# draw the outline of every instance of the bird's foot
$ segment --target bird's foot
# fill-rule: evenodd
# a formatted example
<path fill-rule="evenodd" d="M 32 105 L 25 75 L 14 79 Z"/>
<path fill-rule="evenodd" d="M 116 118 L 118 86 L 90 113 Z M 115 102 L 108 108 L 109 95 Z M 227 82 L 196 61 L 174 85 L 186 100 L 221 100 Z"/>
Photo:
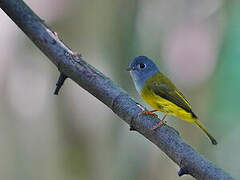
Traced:
<path fill-rule="evenodd" d="M 156 129 L 161 127 L 167 123 L 166 121 L 162 120 L 155 126 L 153 126 L 151 130 L 156 130 Z"/>
<path fill-rule="evenodd" d="M 143 106 L 141 104 L 137 103 L 136 105 L 143 111 L 139 114 L 152 115 L 155 117 L 158 117 L 158 115 L 153 112 L 159 111 L 157 110 L 147 111 L 147 109 Z"/>
<path fill-rule="evenodd" d="M 165 121 L 165 117 L 166 118 L 168 114 L 166 113 L 162 119 L 157 125 L 152 127 L 152 130 L 156 130 L 156 129 L 161 127 L 167 123 L 167 121 Z"/>
<path fill-rule="evenodd" d="M 158 117 L 158 115 L 153 112 L 156 112 L 158 110 L 146 111 L 145 110 L 140 113 L 142 114 L 151 115 L 155 117 Z"/>

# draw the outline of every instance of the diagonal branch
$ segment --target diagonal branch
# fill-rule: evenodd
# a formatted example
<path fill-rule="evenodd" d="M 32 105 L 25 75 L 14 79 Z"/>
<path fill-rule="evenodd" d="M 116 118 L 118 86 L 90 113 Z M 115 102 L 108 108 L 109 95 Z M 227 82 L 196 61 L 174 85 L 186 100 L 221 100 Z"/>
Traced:
<path fill-rule="evenodd" d="M 194 150 L 187 144 L 182 139 L 176 130 L 166 125 L 154 131 L 150 129 L 160 120 L 151 116 L 138 115 L 141 111 L 141 110 L 134 100 L 122 89 L 107 77 L 96 69 L 84 61 L 81 56 L 74 54 L 59 38 L 56 33 L 49 29 L 45 23 L 21 0 L 0 0 L 0 7 L 37 46 L 57 67 L 59 70 L 101 101 L 110 108 L 117 115 L 131 126 L 131 128 L 137 131 L 156 145 L 170 157 L 174 162 L 180 166 L 179 175 L 189 174 L 198 179 L 234 179 L 221 169 L 217 167 L 203 156 Z"/>

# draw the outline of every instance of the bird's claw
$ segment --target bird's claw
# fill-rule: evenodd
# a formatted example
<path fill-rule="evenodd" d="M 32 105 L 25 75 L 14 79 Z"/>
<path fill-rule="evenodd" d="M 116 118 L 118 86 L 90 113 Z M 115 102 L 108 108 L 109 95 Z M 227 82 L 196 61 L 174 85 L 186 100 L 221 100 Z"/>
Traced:
<path fill-rule="evenodd" d="M 141 114 L 151 115 L 155 117 L 158 117 L 158 115 L 150 111 L 142 111 Z"/>
<path fill-rule="evenodd" d="M 157 124 L 158 125 L 153 126 L 151 130 L 155 130 L 161 127 L 167 123 L 166 121 L 162 120 Z"/>

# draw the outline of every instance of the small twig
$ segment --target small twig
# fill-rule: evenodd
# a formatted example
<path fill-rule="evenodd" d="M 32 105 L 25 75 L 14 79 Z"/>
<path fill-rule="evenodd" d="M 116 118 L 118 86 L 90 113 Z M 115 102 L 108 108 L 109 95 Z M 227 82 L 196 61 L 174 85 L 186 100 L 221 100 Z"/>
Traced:
<path fill-rule="evenodd" d="M 54 95 L 58 95 L 60 89 L 64 83 L 67 77 L 67 76 L 62 73 L 60 73 L 59 78 L 56 84 L 56 88 L 54 92 Z"/>

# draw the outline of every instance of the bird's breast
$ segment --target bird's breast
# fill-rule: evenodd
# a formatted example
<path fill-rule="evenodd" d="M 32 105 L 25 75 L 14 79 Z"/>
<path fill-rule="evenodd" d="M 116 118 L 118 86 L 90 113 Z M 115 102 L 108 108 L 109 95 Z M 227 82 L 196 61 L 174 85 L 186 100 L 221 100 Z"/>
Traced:
<path fill-rule="evenodd" d="M 153 108 L 160 111 L 164 112 L 165 110 L 165 108 L 167 104 L 164 99 L 156 95 L 156 94 L 146 87 L 143 87 L 141 90 L 140 94 L 143 100 Z"/>

